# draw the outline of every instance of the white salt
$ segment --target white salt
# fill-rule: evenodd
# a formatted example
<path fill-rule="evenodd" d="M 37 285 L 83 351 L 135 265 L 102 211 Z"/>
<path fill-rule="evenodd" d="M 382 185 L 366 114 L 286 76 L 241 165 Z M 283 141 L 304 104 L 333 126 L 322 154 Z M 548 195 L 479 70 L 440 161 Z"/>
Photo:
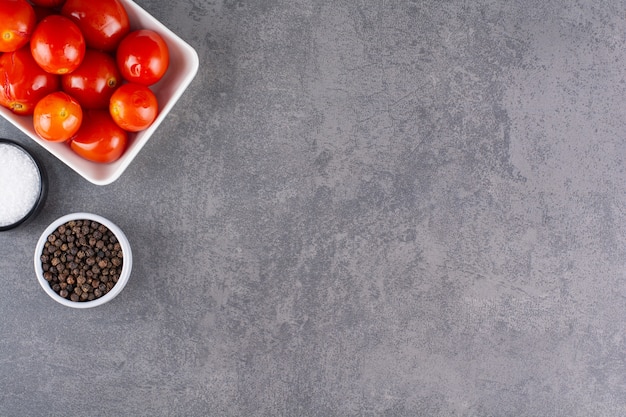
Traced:
<path fill-rule="evenodd" d="M 21 220 L 29 213 L 36 203 L 40 194 L 41 180 L 38 168 L 28 154 L 19 148 L 13 145 L 5 143 L 0 143 L 0 227 L 11 225 Z"/>

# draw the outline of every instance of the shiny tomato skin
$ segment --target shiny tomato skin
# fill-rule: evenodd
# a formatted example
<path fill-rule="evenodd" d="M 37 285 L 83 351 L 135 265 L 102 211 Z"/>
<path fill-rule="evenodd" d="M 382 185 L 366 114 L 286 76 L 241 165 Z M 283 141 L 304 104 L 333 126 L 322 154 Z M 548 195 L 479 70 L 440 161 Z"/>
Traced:
<path fill-rule="evenodd" d="M 158 102 L 156 97 L 152 91 L 146 86 L 133 83 L 128 83 L 119 87 L 112 96 L 110 102 L 109 111 L 115 123 L 126 131 L 137 132 L 145 129 L 151 125 L 155 119 L 158 113 Z"/>
<path fill-rule="evenodd" d="M 118 69 L 114 58 L 110 55 L 102 51 L 87 49 L 84 59 L 80 66 L 70 74 L 66 74 L 61 77 L 61 81 L 63 90 L 72 96 L 80 103 L 83 108 L 96 109 L 107 109 L 109 105 L 109 101 L 111 96 L 122 81 L 121 75 Z"/>
<path fill-rule="evenodd" d="M 86 49 L 85 40 L 78 26 L 69 19 L 60 15 L 51 15 L 42 19 L 36 27 L 31 37 L 30 44 L 31 52 L 37 63 L 46 71 L 55 74 L 63 74 L 70 73 L 76 69 L 81 63 L 84 57 Z"/>
<path fill-rule="evenodd" d="M 12 52 L 17 50 L 27 44 L 36 24 L 36 16 L 33 7 L 25 0 L 0 0 L 0 52 Z"/>
<path fill-rule="evenodd" d="M 66 0 L 30 0 L 34 5 L 48 8 L 52 8 L 62 6 L 65 1 Z"/>
<path fill-rule="evenodd" d="M 161 79 L 167 70 L 169 65 L 169 50 L 167 44 L 159 34 L 151 30 L 146 29 L 142 29 L 131 32 L 121 41 L 116 53 L 116 58 L 118 66 L 122 75 L 127 81 L 149 86 L 155 83 Z"/>
<path fill-rule="evenodd" d="M 108 111 L 104 110 L 86 110 L 83 114 L 83 120 L 80 128 L 71 141 L 70 146 L 72 150 L 82 157 L 90 161 L 100 163 L 110 163 L 119 159 L 126 149 L 128 141 L 128 133 L 118 126 L 112 119 Z"/>
<path fill-rule="evenodd" d="M 0 56 L 0 81 L 0 104 L 8 108 L 13 112 L 20 115 L 29 115 L 33 113 L 35 106 L 40 99 L 60 88 L 60 80 L 58 76 L 53 74 L 48 73 L 41 69 L 32 56 L 28 45 L 14 52 L 9 52 L 5 53 Z"/>
<path fill-rule="evenodd" d="M 130 22 L 126 11 L 122 3 L 118 0 L 67 0 L 61 10 L 61 14 L 71 19 L 79 26 L 85 37 L 88 47 L 110 52 L 115 50 L 121 40 L 130 30 Z"/>
<path fill-rule="evenodd" d="M 81 124 L 83 116 L 82 108 L 76 100 L 66 93 L 61 91 L 57 91 L 46 96 L 39 101 L 34 110 L 33 119 L 33 123 L 36 133 L 45 140 L 53 142 L 63 142 L 73 137 L 78 130 Z"/>

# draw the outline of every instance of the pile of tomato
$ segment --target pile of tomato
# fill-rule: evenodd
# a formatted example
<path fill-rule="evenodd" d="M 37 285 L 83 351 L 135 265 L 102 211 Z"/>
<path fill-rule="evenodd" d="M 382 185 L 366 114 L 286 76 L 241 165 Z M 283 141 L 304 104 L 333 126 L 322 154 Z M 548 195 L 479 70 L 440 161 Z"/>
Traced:
<path fill-rule="evenodd" d="M 127 148 L 130 132 L 139 132 L 152 124 L 158 114 L 158 101 L 150 87 L 163 77 L 169 65 L 169 51 L 166 43 L 158 33 L 145 29 L 131 30 L 128 15 L 122 3 L 118 0 L 0 0 L 0 104 L 18 115 L 32 116 L 34 128 L 39 136 L 46 141 L 65 142 L 79 155 L 93 162 L 108 163 L 118 160 Z"/>

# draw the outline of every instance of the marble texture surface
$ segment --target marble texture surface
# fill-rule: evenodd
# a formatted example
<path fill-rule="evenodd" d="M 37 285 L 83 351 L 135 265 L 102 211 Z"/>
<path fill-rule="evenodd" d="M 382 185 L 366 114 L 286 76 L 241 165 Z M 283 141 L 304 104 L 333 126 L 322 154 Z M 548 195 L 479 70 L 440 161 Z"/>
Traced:
<path fill-rule="evenodd" d="M 137 0 L 139 4 L 197 49 L 202 67 L 189 89 L 128 170 L 113 184 L 101 187 L 88 183 L 6 122 L 0 120 L 0 135 L 21 141 L 45 162 L 51 185 L 46 207 L 36 219 L 14 231 L 0 233 L 0 416 L 576 416 L 626 416 L 626 104 L 626 19 L 623 2 L 608 0 L 495 1 L 339 0 Z M 95 309 L 75 312 L 48 299 L 34 277 L 32 258 L 37 237 L 52 220 L 73 211 L 89 211 L 108 217 L 122 228 L 133 245 L 134 269 L 129 284 L 116 300 Z"/>

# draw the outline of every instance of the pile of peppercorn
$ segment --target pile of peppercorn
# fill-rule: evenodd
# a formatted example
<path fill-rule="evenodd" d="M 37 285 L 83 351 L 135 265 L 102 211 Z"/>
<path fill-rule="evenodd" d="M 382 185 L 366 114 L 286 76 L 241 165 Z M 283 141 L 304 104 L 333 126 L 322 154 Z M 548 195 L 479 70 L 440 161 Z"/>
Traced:
<path fill-rule="evenodd" d="M 53 290 L 62 297 L 76 302 L 85 301 L 91 301 L 101 297 L 110 291 L 117 282 L 121 274 L 123 263 L 123 253 L 120 244 L 114 234 L 105 226 L 97 222 L 88 220 L 72 220 L 60 226 L 48 237 L 41 255 L 41 259 L 44 279 L 48 282 Z"/>

